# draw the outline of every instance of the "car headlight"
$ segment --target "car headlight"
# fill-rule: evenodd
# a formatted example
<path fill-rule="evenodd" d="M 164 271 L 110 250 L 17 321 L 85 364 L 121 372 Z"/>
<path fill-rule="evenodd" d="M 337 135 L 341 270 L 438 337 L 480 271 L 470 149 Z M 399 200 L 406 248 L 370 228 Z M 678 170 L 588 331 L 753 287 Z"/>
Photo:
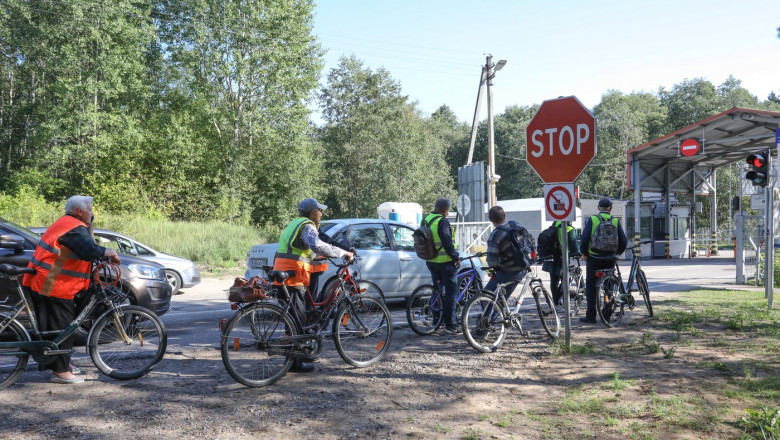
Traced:
<path fill-rule="evenodd" d="M 132 276 L 144 279 L 159 279 L 161 280 L 165 278 L 163 270 L 153 266 L 144 265 L 140 264 L 129 264 L 128 268 Z"/>

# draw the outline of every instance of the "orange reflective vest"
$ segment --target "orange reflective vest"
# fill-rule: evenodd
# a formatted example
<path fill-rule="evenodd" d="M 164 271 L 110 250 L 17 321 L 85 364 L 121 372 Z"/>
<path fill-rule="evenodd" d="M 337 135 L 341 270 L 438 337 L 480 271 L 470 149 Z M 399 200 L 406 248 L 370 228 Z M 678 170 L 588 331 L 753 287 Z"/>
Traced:
<path fill-rule="evenodd" d="M 314 267 L 312 263 L 312 250 L 306 246 L 301 236 L 303 229 L 306 224 L 314 224 L 311 220 L 305 217 L 297 217 L 288 225 L 282 233 L 279 242 L 278 248 L 275 256 L 273 269 L 290 273 L 291 275 L 283 284 L 290 286 L 308 286 L 310 282 L 310 275 L 313 271 Z"/>
<path fill-rule="evenodd" d="M 59 219 L 46 230 L 36 248 L 28 267 L 36 269 L 36 274 L 24 274 L 23 285 L 42 295 L 65 299 L 73 299 L 78 291 L 87 289 L 90 283 L 91 265 L 90 261 L 81 260 L 68 248 L 59 244 L 58 240 L 63 235 L 77 227 L 86 225 L 78 219 L 69 215 L 65 215 Z"/>

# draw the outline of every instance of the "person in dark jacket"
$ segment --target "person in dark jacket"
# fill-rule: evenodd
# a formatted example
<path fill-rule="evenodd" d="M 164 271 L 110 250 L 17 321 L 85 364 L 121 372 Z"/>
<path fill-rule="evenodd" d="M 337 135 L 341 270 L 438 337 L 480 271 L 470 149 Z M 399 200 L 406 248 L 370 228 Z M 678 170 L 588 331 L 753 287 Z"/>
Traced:
<path fill-rule="evenodd" d="M 505 288 L 505 295 L 508 299 L 526 273 L 526 268 L 517 266 L 514 261 L 513 250 L 509 237 L 510 226 L 506 218 L 505 212 L 501 206 L 496 205 L 490 208 L 488 213 L 488 217 L 494 227 L 488 239 L 487 245 L 486 260 L 487 265 L 494 269 L 494 275 L 486 285 L 485 289 L 492 292 L 496 289 L 497 285 L 514 281 L 514 283 L 509 285 Z"/>
<path fill-rule="evenodd" d="M 586 287 L 587 309 L 586 315 L 579 320 L 588 323 L 596 323 L 597 307 L 598 294 L 596 290 L 597 279 L 595 275 L 597 270 L 614 268 L 617 260 L 617 255 L 624 253 L 627 246 L 627 238 L 618 218 L 613 218 L 610 213 L 612 209 L 612 201 L 605 197 L 599 201 L 598 207 L 600 216 L 606 221 L 610 221 L 617 227 L 618 233 L 618 248 L 616 254 L 606 254 L 595 250 L 591 248 L 591 241 L 592 235 L 598 225 L 601 221 L 597 215 L 591 216 L 584 225 L 581 239 L 580 250 L 586 263 Z"/>
<path fill-rule="evenodd" d="M 556 252 L 551 261 L 546 261 L 543 263 L 542 270 L 550 274 L 550 291 L 553 296 L 554 304 L 559 305 L 562 300 L 563 293 L 568 287 L 561 287 L 561 283 L 562 279 L 561 275 L 563 266 L 562 255 Z M 577 233 L 574 227 L 568 224 L 567 230 L 568 248 L 568 256 L 576 255 L 579 251 L 577 245 Z M 562 249 L 562 222 L 557 221 L 552 224 L 557 228 L 557 238 L 559 247 Z"/>

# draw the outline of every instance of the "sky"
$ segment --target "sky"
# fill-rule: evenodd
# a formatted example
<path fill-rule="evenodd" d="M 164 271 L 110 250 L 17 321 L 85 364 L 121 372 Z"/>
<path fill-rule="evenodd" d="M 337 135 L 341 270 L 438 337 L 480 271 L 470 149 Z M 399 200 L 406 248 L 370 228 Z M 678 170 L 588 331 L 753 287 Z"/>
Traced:
<path fill-rule="evenodd" d="M 780 40 L 777 36 L 780 25 L 780 0 L 755 0 L 740 2 L 720 0 L 572 1 L 540 0 L 503 0 L 483 1 L 461 0 L 318 0 L 315 10 L 315 34 L 326 51 L 322 82 L 341 56 L 356 55 L 371 71 L 383 67 L 401 84 L 403 93 L 428 116 L 445 103 L 454 111 L 459 120 L 470 123 L 474 115 L 481 71 L 488 54 L 493 54 L 493 62 L 507 60 L 505 67 L 497 73 L 492 85 L 494 114 L 501 114 L 509 106 L 529 106 L 562 96 L 575 96 L 591 110 L 608 90 L 657 93 L 660 87 L 668 90 L 687 79 L 704 78 L 719 87 L 731 74 L 762 102 L 773 90 L 780 95 Z M 487 119 L 487 104 L 483 97 L 479 120 Z"/>

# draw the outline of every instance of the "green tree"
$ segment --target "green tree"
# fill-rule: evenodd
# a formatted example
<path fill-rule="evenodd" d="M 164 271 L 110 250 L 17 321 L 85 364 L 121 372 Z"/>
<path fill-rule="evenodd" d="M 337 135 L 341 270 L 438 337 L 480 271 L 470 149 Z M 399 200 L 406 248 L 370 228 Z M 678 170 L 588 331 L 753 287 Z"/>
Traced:
<path fill-rule="evenodd" d="M 674 85 L 670 91 L 660 88 L 658 94 L 661 105 L 667 108 L 667 125 L 665 131 L 671 132 L 702 120 L 717 113 L 720 104 L 717 92 L 712 83 L 702 78 L 696 78 L 691 80 L 685 79 L 682 83 Z"/>
<path fill-rule="evenodd" d="M 322 89 L 320 100 L 326 125 L 322 128 L 320 134 L 326 157 L 329 187 L 327 201 L 334 210 L 333 215 L 354 217 L 375 215 L 376 206 L 385 201 L 416 202 L 429 207 L 437 197 L 445 196 L 454 197 L 453 185 L 444 158 L 448 146 L 444 139 L 435 135 L 437 122 L 425 120 L 400 92 L 400 86 L 383 68 L 375 71 L 363 66 L 362 61 L 353 56 L 348 58 L 342 57 L 338 66 L 330 71 L 327 85 Z"/>
<path fill-rule="evenodd" d="M 298 199 L 314 195 L 319 191 L 319 163 L 311 159 L 318 157 L 308 121 L 309 111 L 306 105 L 317 86 L 318 75 L 322 65 L 321 50 L 312 33 L 314 3 L 310 0 L 244 2 L 239 0 L 161 0 L 156 8 L 162 39 L 183 82 L 181 89 L 192 101 L 188 121 L 196 143 L 204 146 L 205 160 L 200 161 L 208 182 L 218 194 L 218 210 L 226 215 L 250 212 L 255 223 L 280 223 L 288 219 Z"/>
<path fill-rule="evenodd" d="M 648 93 L 633 93 L 628 95 L 613 90 L 603 94 L 600 103 L 592 110 L 596 118 L 597 148 L 597 155 L 578 180 L 583 192 L 622 199 L 627 196 L 625 190 L 626 186 L 627 154 L 628 150 L 664 134 L 664 127 L 666 120 L 666 109 L 662 107 L 655 95 Z"/>

